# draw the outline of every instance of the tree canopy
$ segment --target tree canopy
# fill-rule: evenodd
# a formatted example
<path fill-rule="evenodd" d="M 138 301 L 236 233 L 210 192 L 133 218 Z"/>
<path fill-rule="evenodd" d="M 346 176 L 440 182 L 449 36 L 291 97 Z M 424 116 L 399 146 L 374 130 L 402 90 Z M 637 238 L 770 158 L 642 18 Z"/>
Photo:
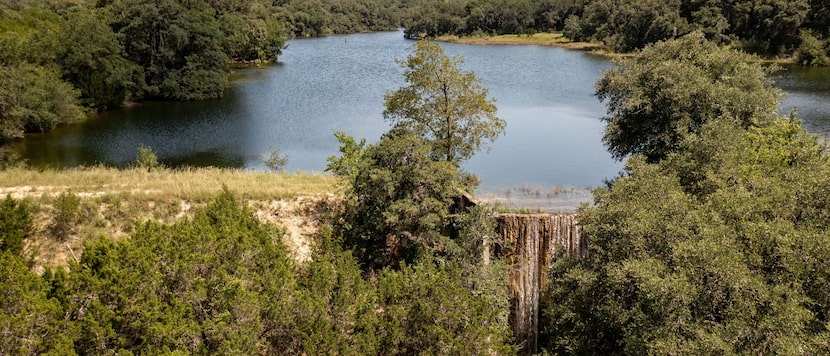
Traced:
<path fill-rule="evenodd" d="M 413 263 L 427 251 L 437 252 L 451 242 L 441 233 L 447 225 L 453 199 L 460 191 L 472 188 L 464 185 L 461 172 L 453 163 L 431 158 L 431 145 L 421 137 L 402 130 L 394 130 L 382 137 L 379 144 L 366 146 L 341 133 L 337 135 L 341 142 L 342 157 L 330 157 L 328 170 L 345 179 L 348 197 L 343 217 L 345 238 L 344 243 L 355 251 L 356 257 L 368 267 L 399 266 L 402 261 Z"/>
<path fill-rule="evenodd" d="M 595 206 L 582 208 L 580 222 L 590 241 L 587 259 L 559 258 L 551 271 L 548 335 L 548 347 L 552 352 L 614 354 L 744 354 L 820 354 L 828 352 L 829 329 L 827 284 L 830 280 L 830 236 L 827 232 L 828 200 L 822 192 L 827 189 L 830 163 L 823 147 L 796 123 L 782 118 L 763 128 L 744 129 L 732 123 L 717 121 L 706 123 L 698 133 L 685 137 L 678 150 L 656 165 L 636 157 L 628 160 L 626 176 L 595 192 Z"/>
<path fill-rule="evenodd" d="M 750 57 L 732 50 L 718 47 L 715 43 L 706 40 L 702 33 L 696 32 L 675 40 L 669 40 L 648 46 L 632 58 L 617 61 L 616 66 L 602 73 L 601 79 L 596 83 L 596 96 L 608 104 L 607 115 L 603 119 L 607 125 L 602 139 L 614 157 L 620 160 L 631 154 L 641 154 L 651 161 L 662 159 L 670 152 L 675 151 L 686 134 L 695 132 L 707 122 L 715 120 L 727 120 L 744 127 L 763 126 L 776 117 L 782 92 L 773 86 L 763 67 L 750 61 Z"/>
<path fill-rule="evenodd" d="M 551 268 L 545 319 L 545 348 L 552 353 L 602 354 L 821 354 L 829 352 L 830 318 L 827 284 L 830 279 L 830 236 L 827 232 L 830 203 L 824 193 L 830 183 L 830 157 L 818 138 L 807 133 L 794 118 L 781 118 L 774 114 L 779 93 L 771 87 L 761 67 L 745 62 L 745 57 L 718 48 L 697 34 L 647 47 L 635 57 L 603 75 L 598 84 L 598 95 L 610 102 L 606 143 L 618 159 L 630 153 L 625 172 L 613 182 L 594 191 L 594 204 L 580 208 L 580 224 L 590 245 L 587 258 L 559 256 Z"/>
<path fill-rule="evenodd" d="M 497 109 L 486 88 L 481 87 L 479 79 L 471 72 L 464 72 L 459 68 L 462 62 L 460 57 L 451 58 L 445 55 L 439 44 L 421 40 L 416 46 L 415 53 L 400 64 L 406 68 L 404 76 L 407 85 L 385 96 L 386 106 L 383 117 L 396 127 L 408 130 L 427 139 L 431 146 L 431 156 L 457 164 L 472 157 L 486 141 L 493 141 L 504 132 L 505 121 L 496 116 Z"/>
<path fill-rule="evenodd" d="M 403 3 L 402 22 L 408 37 L 429 37 L 445 35 L 531 34 L 539 31 L 560 30 L 571 40 L 601 42 L 612 51 L 625 52 L 641 49 L 650 43 L 679 37 L 694 31 L 703 31 L 708 39 L 755 53 L 793 55 L 800 44 L 799 31 L 810 30 L 822 39 L 830 34 L 830 12 L 824 0 L 739 0 L 735 1 L 711 0 L 706 1 L 676 0 L 669 1 L 651 0 L 620 1 L 616 0 L 549 0 L 543 1 L 521 0 L 421 0 Z"/>

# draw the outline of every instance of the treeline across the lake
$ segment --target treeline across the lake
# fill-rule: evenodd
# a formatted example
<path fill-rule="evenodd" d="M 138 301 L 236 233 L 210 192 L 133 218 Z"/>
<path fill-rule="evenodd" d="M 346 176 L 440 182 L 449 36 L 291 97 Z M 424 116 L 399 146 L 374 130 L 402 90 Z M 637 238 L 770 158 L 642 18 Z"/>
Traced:
<path fill-rule="evenodd" d="M 177 100 L 197 100 L 221 97 L 228 83 L 229 63 L 276 61 L 287 38 L 395 29 L 400 25 L 400 4 L 396 2 L 336 1 L 319 2 L 298 1 L 276 2 L 268 0 L 221 0 L 199 1 L 173 0 L 152 1 L 124 0 L 28 0 L 24 1 L 0 1 L 0 144 L 22 136 L 26 132 L 45 132 L 59 125 L 79 120 L 88 112 L 118 108 L 126 102 L 150 99 Z"/>
<path fill-rule="evenodd" d="M 0 113 L 3 119 L 0 123 L 0 142 L 8 141 L 27 132 L 44 132 L 58 125 L 80 119 L 85 111 L 111 109 L 122 105 L 125 101 L 153 98 L 184 100 L 213 98 L 221 96 L 228 81 L 228 66 L 231 61 L 275 60 L 283 45 L 286 33 L 270 2 L 254 0 L 240 1 L 192 1 L 170 0 L 148 2 L 133 0 L 87 2 L 34 0 L 0 3 Z"/>
<path fill-rule="evenodd" d="M 575 41 L 600 41 L 614 52 L 628 52 L 657 41 L 678 37 L 696 30 L 703 31 L 710 40 L 756 53 L 776 55 L 780 54 L 791 55 L 801 44 L 800 33 L 805 30 L 822 39 L 830 33 L 830 7 L 825 0 L 712 0 L 704 1 L 676 0 L 672 1 L 650 0 L 621 1 L 617 0 L 548 0 L 542 1 L 520 0 L 420 0 L 410 4 L 403 22 L 409 36 L 437 36 L 449 34 L 469 35 L 484 34 L 520 34 L 554 30 L 563 32 L 565 36 Z"/>

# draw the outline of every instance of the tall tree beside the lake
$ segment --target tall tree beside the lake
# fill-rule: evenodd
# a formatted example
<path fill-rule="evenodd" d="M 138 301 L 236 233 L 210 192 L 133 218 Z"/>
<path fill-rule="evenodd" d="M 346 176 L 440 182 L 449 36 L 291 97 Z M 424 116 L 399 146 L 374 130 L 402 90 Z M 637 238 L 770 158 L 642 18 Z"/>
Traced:
<path fill-rule="evenodd" d="M 404 74 L 407 85 L 385 96 L 386 106 L 383 116 L 397 127 L 409 130 L 426 138 L 432 146 L 432 155 L 443 160 L 459 163 L 472 157 L 474 153 L 480 150 L 485 141 L 493 141 L 504 132 L 506 122 L 496 116 L 497 109 L 492 98 L 488 98 L 488 91 L 480 85 L 480 80 L 471 72 L 462 71 L 459 67 L 462 62 L 462 57 L 449 58 L 436 42 L 420 41 L 416 46 L 416 52 L 400 63 L 407 69 Z"/>
<path fill-rule="evenodd" d="M 614 157 L 620 160 L 630 154 L 642 154 L 650 161 L 657 161 L 676 149 L 685 135 L 696 131 L 706 122 L 716 120 L 728 120 L 745 128 L 764 125 L 777 116 L 777 110 L 782 94 L 766 76 L 767 72 L 761 65 L 750 62 L 751 57 L 728 49 L 721 48 L 704 38 L 702 33 L 696 32 L 675 40 L 671 40 L 648 46 L 634 57 L 617 61 L 615 67 L 603 73 L 596 85 L 596 94 L 601 101 L 608 101 L 607 115 L 603 119 L 607 124 L 603 140 Z"/>
<path fill-rule="evenodd" d="M 344 226 L 344 242 L 366 267 L 379 269 L 390 265 L 397 266 L 402 261 L 413 264 L 424 251 L 444 252 L 434 250 L 452 243 L 441 233 L 450 214 L 449 206 L 459 189 L 470 189 L 462 184 L 462 174 L 453 162 L 431 158 L 432 145 L 423 138 L 408 131 L 394 129 L 382 137 L 378 145 L 366 146 L 341 133 L 337 134 L 341 147 L 342 156 L 329 158 L 330 163 L 327 170 L 346 180 L 348 198 L 345 202 L 343 221 L 349 226 Z"/>

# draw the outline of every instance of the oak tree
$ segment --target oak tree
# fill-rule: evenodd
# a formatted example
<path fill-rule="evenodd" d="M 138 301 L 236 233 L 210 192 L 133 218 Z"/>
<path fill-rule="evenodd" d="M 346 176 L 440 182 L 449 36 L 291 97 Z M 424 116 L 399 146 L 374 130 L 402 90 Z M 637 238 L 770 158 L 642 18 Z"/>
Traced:
<path fill-rule="evenodd" d="M 462 58 L 457 56 L 452 58 L 446 56 L 440 45 L 433 42 L 421 41 L 416 45 L 415 53 L 399 63 L 407 69 L 404 74 L 407 85 L 385 96 L 386 109 L 383 117 L 398 127 L 409 130 L 426 138 L 432 146 L 432 155 L 436 158 L 457 163 L 468 159 L 481 148 L 485 141 L 493 141 L 503 133 L 506 123 L 495 115 L 497 110 L 493 99 L 489 98 L 487 89 L 481 86 L 480 81 L 473 72 L 467 72 L 460 69 Z"/>
<path fill-rule="evenodd" d="M 614 157 L 620 160 L 630 154 L 642 154 L 650 161 L 658 161 L 675 149 L 686 133 L 696 132 L 706 121 L 723 120 L 735 122 L 746 128 L 763 125 L 776 117 L 778 105 L 783 93 L 774 87 L 765 70 L 760 64 L 750 62 L 750 56 L 728 49 L 720 48 L 714 43 L 706 40 L 701 32 L 695 32 L 678 39 L 661 42 L 648 46 L 634 57 L 616 62 L 616 67 L 602 73 L 601 79 L 596 83 L 596 97 L 608 103 L 607 115 L 603 119 L 607 124 L 603 140 Z"/>

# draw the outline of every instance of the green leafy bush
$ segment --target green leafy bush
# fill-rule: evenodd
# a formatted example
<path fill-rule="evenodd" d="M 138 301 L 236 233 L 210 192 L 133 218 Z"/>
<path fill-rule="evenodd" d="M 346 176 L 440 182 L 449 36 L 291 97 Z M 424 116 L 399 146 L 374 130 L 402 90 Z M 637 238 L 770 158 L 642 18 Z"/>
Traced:
<path fill-rule="evenodd" d="M 801 32 L 801 45 L 799 46 L 798 57 L 798 62 L 803 65 L 808 66 L 826 66 L 830 65 L 830 56 L 828 56 L 828 48 L 825 43 L 814 36 L 811 31 L 805 30 Z"/>
<path fill-rule="evenodd" d="M 22 251 L 24 239 L 30 234 L 33 228 L 33 222 L 29 205 L 24 201 L 18 201 L 7 195 L 5 199 L 0 203 L 0 252 L 9 252 L 14 255 L 19 255 Z"/>
<path fill-rule="evenodd" d="M 630 159 L 625 176 L 595 193 L 595 205 L 583 208 L 580 223 L 591 244 L 588 258 L 559 258 L 553 265 L 550 282 L 546 346 L 555 353 L 600 354 L 826 354 L 829 350 L 826 341 L 830 324 L 830 262 L 830 234 L 825 230 L 830 213 L 830 201 L 824 192 L 830 187 L 830 159 L 815 139 L 796 123 L 781 119 L 764 128 L 743 129 L 723 122 L 712 122 L 682 142 L 679 151 L 657 164 L 648 164 L 640 158 Z"/>
<path fill-rule="evenodd" d="M 142 169 L 145 169 L 149 171 L 161 168 L 164 166 L 158 161 L 157 155 L 153 152 L 151 148 L 141 145 L 137 150 L 137 155 L 135 163 L 135 167 Z"/>
<path fill-rule="evenodd" d="M 278 149 L 269 146 L 270 155 L 262 155 L 261 159 L 268 169 L 273 172 L 279 172 L 284 169 L 288 162 L 288 156 Z"/>
<path fill-rule="evenodd" d="M 53 207 L 54 211 L 51 224 L 49 225 L 49 229 L 55 239 L 62 241 L 66 240 L 75 231 L 79 216 L 80 198 L 75 194 L 64 192 L 59 195 L 53 202 Z"/>
<path fill-rule="evenodd" d="M 0 66 L 0 117 L 4 117 L 0 124 L 0 144 L 21 137 L 26 132 L 46 132 L 60 125 L 78 120 L 83 117 L 83 111 L 78 105 L 78 92 L 69 84 L 61 80 L 59 74 L 54 68 L 37 66 L 26 63 Z"/>

